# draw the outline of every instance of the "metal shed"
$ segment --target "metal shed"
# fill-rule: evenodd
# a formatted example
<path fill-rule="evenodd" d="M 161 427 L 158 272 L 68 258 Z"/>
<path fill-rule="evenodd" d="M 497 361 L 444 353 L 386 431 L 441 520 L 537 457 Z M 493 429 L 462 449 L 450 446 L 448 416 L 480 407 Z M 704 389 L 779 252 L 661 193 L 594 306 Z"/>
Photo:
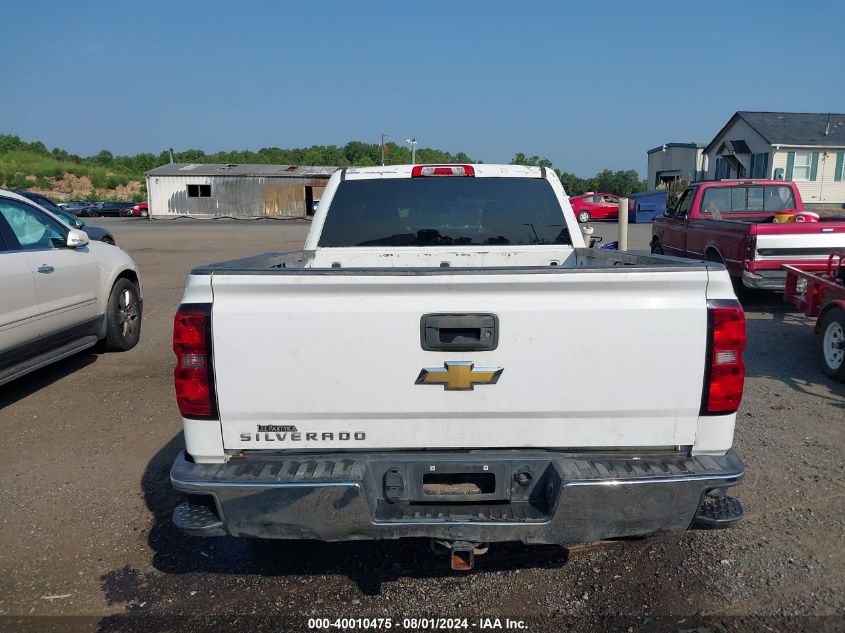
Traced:
<path fill-rule="evenodd" d="M 154 217 L 195 216 L 273 217 L 282 218 L 304 218 L 312 212 L 313 202 L 319 200 L 330 176 L 338 168 L 329 166 L 302 167 L 298 166 L 259 164 L 193 164 L 171 163 L 146 172 L 147 189 L 150 215 Z"/>

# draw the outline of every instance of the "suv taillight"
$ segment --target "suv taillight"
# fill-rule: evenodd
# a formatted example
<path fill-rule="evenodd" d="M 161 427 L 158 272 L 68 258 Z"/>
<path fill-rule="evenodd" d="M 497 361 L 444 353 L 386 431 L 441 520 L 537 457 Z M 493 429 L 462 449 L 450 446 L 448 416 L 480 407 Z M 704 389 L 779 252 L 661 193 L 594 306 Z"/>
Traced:
<path fill-rule="evenodd" d="M 183 417 L 205 419 L 216 419 L 217 415 L 211 342 L 211 304 L 180 304 L 174 319 L 173 348 L 177 358 L 177 363 L 174 373 L 175 390 L 179 409 Z"/>
<path fill-rule="evenodd" d="M 708 304 L 708 326 L 707 361 L 701 411 L 701 415 L 717 415 L 734 413 L 738 410 L 742 396 L 745 370 L 742 356 L 746 341 L 745 320 L 743 308 L 737 300 L 710 300 Z"/>

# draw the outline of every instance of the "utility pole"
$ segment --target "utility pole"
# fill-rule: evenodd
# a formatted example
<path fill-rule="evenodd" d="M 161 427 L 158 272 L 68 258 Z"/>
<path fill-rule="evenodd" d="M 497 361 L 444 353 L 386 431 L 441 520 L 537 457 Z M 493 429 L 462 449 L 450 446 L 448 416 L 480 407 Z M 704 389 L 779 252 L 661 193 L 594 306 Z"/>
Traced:
<path fill-rule="evenodd" d="M 629 198 L 621 198 L 619 202 L 618 215 L 618 251 L 628 251 L 628 218 Z"/>
<path fill-rule="evenodd" d="M 415 147 L 416 149 L 417 142 L 415 138 L 410 138 L 412 139 L 406 139 L 406 143 L 407 143 L 411 146 L 412 156 L 412 165 L 416 164 L 415 163 Z"/>
<path fill-rule="evenodd" d="M 383 167 L 385 163 L 384 160 L 384 140 L 386 136 L 386 133 L 382 132 L 380 138 L 380 152 L 381 164 Z"/>

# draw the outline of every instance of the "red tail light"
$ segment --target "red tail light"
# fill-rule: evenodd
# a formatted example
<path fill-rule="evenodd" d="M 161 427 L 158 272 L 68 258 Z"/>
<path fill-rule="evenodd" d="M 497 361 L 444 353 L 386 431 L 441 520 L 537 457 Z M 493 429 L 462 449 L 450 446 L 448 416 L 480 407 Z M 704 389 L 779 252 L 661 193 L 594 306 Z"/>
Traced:
<path fill-rule="evenodd" d="M 756 248 L 756 243 L 757 239 L 756 235 L 746 235 L 746 247 L 749 258 L 753 258 L 755 254 Z"/>
<path fill-rule="evenodd" d="M 467 165 L 417 165 L 412 168 L 412 177 L 447 176 L 456 176 L 461 177 L 470 176 L 474 176 L 474 167 Z"/>
<path fill-rule="evenodd" d="M 211 304 L 181 304 L 178 309 L 174 319 L 173 348 L 177 358 L 177 363 L 174 373 L 175 388 L 178 406 L 182 415 L 187 418 L 216 419 L 217 411 L 214 389 L 214 379 L 211 343 Z"/>
<path fill-rule="evenodd" d="M 707 362 L 701 412 L 702 415 L 717 415 L 734 413 L 739 409 L 742 396 L 745 371 L 742 355 L 746 342 L 745 319 L 742 307 L 737 300 L 716 300 L 708 302 L 708 333 Z"/>

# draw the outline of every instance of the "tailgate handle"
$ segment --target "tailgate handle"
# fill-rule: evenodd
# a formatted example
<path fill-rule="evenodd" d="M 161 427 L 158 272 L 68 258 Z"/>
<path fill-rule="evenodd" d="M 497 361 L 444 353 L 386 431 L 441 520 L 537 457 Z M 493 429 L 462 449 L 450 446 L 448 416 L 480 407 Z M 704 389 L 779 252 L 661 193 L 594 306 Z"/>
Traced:
<path fill-rule="evenodd" d="M 423 349 L 429 351 L 486 351 L 496 349 L 498 342 L 498 319 L 495 314 L 431 314 L 423 315 L 421 319 L 421 344 Z"/>

